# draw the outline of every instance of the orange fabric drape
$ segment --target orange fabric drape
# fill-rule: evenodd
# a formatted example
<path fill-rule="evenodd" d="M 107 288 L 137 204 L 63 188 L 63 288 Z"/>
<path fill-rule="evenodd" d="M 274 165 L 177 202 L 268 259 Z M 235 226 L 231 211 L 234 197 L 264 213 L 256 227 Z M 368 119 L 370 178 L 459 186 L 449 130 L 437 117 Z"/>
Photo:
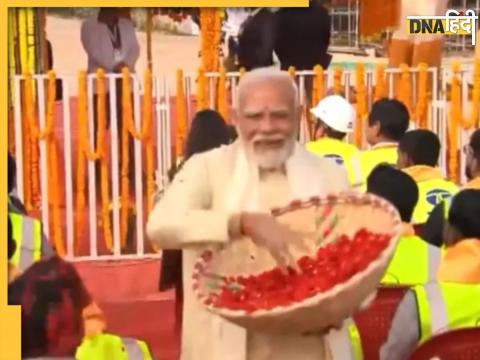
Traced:
<path fill-rule="evenodd" d="M 401 0 L 384 0 L 380 1 L 376 0 L 360 0 L 359 19 L 359 32 L 361 36 L 372 36 L 377 34 L 387 28 L 393 28 L 398 26 L 401 9 Z"/>

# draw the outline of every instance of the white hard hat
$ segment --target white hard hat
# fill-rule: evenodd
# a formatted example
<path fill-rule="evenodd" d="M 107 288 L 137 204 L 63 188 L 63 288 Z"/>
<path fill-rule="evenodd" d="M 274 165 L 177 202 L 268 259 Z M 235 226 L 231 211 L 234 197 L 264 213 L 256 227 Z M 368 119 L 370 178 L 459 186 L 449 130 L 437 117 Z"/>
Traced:
<path fill-rule="evenodd" d="M 344 98 L 338 95 L 332 95 L 324 98 L 313 108 L 309 110 L 316 118 L 320 120 L 332 129 L 344 133 L 349 133 L 353 132 L 356 115 L 354 107 Z"/>

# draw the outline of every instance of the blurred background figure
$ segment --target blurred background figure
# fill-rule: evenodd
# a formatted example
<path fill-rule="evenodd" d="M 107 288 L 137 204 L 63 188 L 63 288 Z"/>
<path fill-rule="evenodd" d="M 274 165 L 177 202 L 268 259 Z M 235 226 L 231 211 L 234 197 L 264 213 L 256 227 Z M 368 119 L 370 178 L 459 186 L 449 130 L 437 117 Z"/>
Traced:
<path fill-rule="evenodd" d="M 465 173 L 468 180 L 468 183 L 463 186 L 463 189 L 475 189 L 480 190 L 480 129 L 476 129 L 472 134 L 468 144 L 466 144 L 463 150 L 466 155 Z M 441 246 L 443 243 L 443 236 L 442 232 L 444 224 L 448 216 L 448 212 L 451 198 L 450 198 L 435 206 L 422 230 L 422 237 L 430 243 L 436 246 Z"/>
<path fill-rule="evenodd" d="M 367 192 L 382 197 L 391 203 L 397 210 L 400 214 L 403 223 L 402 227 L 401 236 L 394 255 L 386 272 L 382 280 L 382 284 L 408 286 L 424 284 L 435 279 L 441 255 L 439 249 L 429 244 L 416 235 L 413 227 L 411 223 L 413 213 L 419 197 L 419 189 L 413 178 L 405 172 L 394 168 L 389 165 L 378 165 L 371 173 L 367 180 Z"/>
<path fill-rule="evenodd" d="M 398 100 L 385 98 L 375 102 L 370 110 L 366 132 L 366 139 L 371 148 L 360 153 L 360 160 L 362 175 L 362 180 L 366 180 L 373 168 L 382 163 L 387 163 L 394 166 L 397 164 L 398 155 L 397 152 L 398 143 L 409 127 L 409 115 L 408 110 L 404 104 Z"/>
<path fill-rule="evenodd" d="M 398 167 L 410 175 L 416 181 L 419 188 L 419 199 L 413 215 L 413 223 L 418 226 L 422 226 L 427 220 L 430 213 L 436 205 L 453 196 L 458 190 L 457 186 L 452 182 L 446 179 L 439 168 L 437 167 L 439 158 L 441 145 L 438 136 L 430 130 L 420 129 L 407 132 L 400 141 L 398 151 Z"/>
<path fill-rule="evenodd" d="M 220 146 L 230 144 L 236 136 L 235 131 L 232 127 L 228 126 L 225 121 L 219 113 L 213 110 L 204 110 L 197 113 L 192 121 L 190 130 L 186 141 L 185 156 L 182 163 L 170 174 L 172 181 L 176 172 L 180 170 L 185 162 L 194 155 L 213 149 Z M 183 294 L 182 267 L 182 250 L 167 249 L 162 251 L 162 257 L 160 279 L 159 290 L 164 291 L 173 288 L 175 289 L 176 297 L 177 324 L 181 325 L 182 317 Z"/>
<path fill-rule="evenodd" d="M 478 326 L 478 317 L 480 313 L 480 260 L 480 198 L 480 190 L 464 190 L 457 194 L 453 199 L 444 231 L 444 237 L 446 248 L 439 265 L 436 282 L 431 282 L 425 285 L 415 287 L 406 294 L 396 311 L 386 344 L 381 348 L 380 360 L 407 360 L 418 344 L 441 332 L 461 328 Z"/>
<path fill-rule="evenodd" d="M 350 144 L 345 141 L 348 134 L 353 132 L 356 113 L 352 105 L 343 97 L 336 95 L 324 97 L 314 108 L 313 107 L 310 111 L 317 121 L 315 127 L 315 140 L 306 144 L 306 149 L 319 156 L 323 156 L 331 159 L 340 165 L 344 165 L 348 174 L 350 183 L 353 187 L 361 184 L 361 177 L 358 148 L 354 145 Z"/>

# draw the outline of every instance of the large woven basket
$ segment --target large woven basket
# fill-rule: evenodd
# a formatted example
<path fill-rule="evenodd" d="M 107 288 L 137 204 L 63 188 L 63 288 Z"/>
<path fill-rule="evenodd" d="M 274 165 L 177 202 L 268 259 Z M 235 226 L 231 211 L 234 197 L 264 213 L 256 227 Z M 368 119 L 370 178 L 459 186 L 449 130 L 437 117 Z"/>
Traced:
<path fill-rule="evenodd" d="M 205 251 L 198 259 L 194 267 L 193 286 L 199 300 L 212 312 L 241 326 L 255 331 L 275 333 L 298 333 L 322 331 L 332 326 L 337 326 L 346 318 L 356 312 L 375 290 L 383 275 L 393 254 L 399 236 L 401 221 L 397 211 L 385 200 L 369 194 L 349 194 L 324 198 L 312 198 L 307 201 L 295 201 L 287 207 L 271 211 L 278 221 L 301 233 L 307 246 L 298 247 L 293 244 L 289 248 L 290 253 L 295 260 L 305 255 L 314 256 L 319 248 L 332 241 L 332 235 L 319 241 L 318 234 L 334 223 L 337 234 L 352 236 L 360 229 L 364 228 L 372 232 L 388 235 L 388 243 L 378 256 L 368 266 L 345 281 L 324 292 L 320 292 L 300 301 L 266 310 L 261 309 L 248 312 L 244 310 L 232 310 L 227 308 L 214 306 L 206 300 L 212 293 L 218 291 L 218 286 L 224 277 L 255 275 L 276 267 L 277 263 L 266 249 L 255 245 L 251 240 L 247 238 L 232 242 L 216 252 Z M 321 217 L 326 213 L 330 215 Z"/>

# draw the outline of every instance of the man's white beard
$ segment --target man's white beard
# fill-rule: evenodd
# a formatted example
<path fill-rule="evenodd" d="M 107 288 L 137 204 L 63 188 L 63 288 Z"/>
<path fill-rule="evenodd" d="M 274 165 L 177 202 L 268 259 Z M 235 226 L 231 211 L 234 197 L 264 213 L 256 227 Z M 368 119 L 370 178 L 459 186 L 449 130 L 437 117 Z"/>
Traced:
<path fill-rule="evenodd" d="M 255 150 L 254 145 L 255 141 L 259 140 L 258 138 L 247 142 L 243 139 L 241 139 L 247 151 L 248 155 L 260 169 L 267 170 L 275 169 L 279 168 L 284 165 L 293 152 L 294 147 L 295 143 L 295 138 L 291 137 L 285 141 L 285 145 L 279 149 L 274 149 L 261 151 Z"/>

